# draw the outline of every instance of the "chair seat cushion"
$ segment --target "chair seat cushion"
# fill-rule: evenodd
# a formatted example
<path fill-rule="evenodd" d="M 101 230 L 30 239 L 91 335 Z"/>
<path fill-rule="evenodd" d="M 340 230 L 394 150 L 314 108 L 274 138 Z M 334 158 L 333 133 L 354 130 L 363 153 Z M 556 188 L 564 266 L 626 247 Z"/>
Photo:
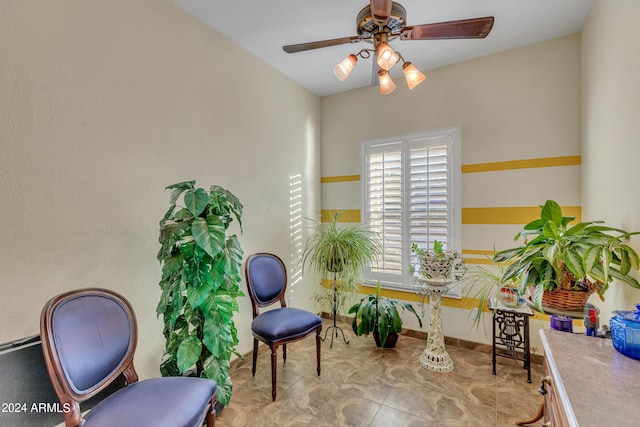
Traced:
<path fill-rule="evenodd" d="M 308 311 L 291 307 L 283 307 L 276 309 L 267 311 L 256 316 L 252 323 L 252 331 L 257 335 L 263 338 L 267 341 L 272 342 L 285 338 L 293 338 L 305 336 L 322 324 L 321 318 L 317 315 Z"/>
<path fill-rule="evenodd" d="M 166 377 L 152 379 L 136 382 L 119 390 L 98 404 L 86 416 L 86 422 L 82 427 L 139 427 L 143 426 L 166 427 L 201 427 L 204 418 L 205 409 L 217 387 L 215 381 L 201 378 L 187 377 Z"/>

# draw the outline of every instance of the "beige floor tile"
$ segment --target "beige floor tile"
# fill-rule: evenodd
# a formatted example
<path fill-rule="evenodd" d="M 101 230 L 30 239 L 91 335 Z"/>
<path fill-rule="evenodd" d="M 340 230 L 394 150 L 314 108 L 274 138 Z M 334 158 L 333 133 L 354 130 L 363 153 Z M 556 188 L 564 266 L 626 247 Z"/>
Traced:
<path fill-rule="evenodd" d="M 447 349 L 456 367 L 451 373 L 437 373 L 424 369 L 419 363 L 420 356 L 426 345 L 426 341 L 401 335 L 396 349 L 380 349 L 376 347 L 372 337 L 355 337 L 348 324 L 341 324 L 350 343 L 344 344 L 341 334 L 334 342 L 333 348 L 329 348 L 330 338 L 322 344 L 322 374 L 317 376 L 315 354 L 315 341 L 312 337 L 288 345 L 287 362 L 283 363 L 280 349 L 277 370 L 277 401 L 271 401 L 271 372 L 269 352 L 259 353 L 256 376 L 251 376 L 251 358 L 241 362 L 231 375 L 234 386 L 232 401 L 218 417 L 217 427 L 246 426 L 373 426 L 412 427 L 423 426 L 446 427 L 475 427 L 512 426 L 515 420 L 530 418 L 542 400 L 537 390 L 542 372 L 540 365 L 532 365 L 532 384 L 526 383 L 526 371 L 519 365 L 498 362 L 496 375 L 491 374 L 491 355 L 469 349 L 448 345 Z"/>

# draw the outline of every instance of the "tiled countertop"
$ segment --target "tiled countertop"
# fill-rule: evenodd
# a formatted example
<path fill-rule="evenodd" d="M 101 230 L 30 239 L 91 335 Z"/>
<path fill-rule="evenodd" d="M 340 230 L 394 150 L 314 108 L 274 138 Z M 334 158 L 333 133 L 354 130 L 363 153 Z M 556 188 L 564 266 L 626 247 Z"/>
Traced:
<path fill-rule="evenodd" d="M 579 427 L 626 426 L 637 426 L 640 416 L 640 407 L 637 403 L 640 392 L 640 361 L 628 357 L 615 350 L 610 340 L 551 330 L 541 330 L 540 334 L 544 348 L 545 354 L 555 379 L 554 386 L 559 393 L 569 420 L 573 417 Z"/>

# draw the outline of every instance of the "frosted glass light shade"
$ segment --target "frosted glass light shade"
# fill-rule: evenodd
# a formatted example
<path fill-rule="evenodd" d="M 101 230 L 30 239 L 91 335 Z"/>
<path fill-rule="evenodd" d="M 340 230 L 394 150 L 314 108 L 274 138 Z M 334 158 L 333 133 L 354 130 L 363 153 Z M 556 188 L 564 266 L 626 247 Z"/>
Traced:
<path fill-rule="evenodd" d="M 343 81 L 347 78 L 357 62 L 357 57 L 353 54 L 351 54 L 342 61 L 335 66 L 333 71 L 336 76 L 339 80 Z"/>
<path fill-rule="evenodd" d="M 406 62 L 403 66 L 403 72 L 405 76 L 408 86 L 410 90 L 412 89 L 422 82 L 426 78 L 424 74 L 417 69 L 411 62 Z"/>
<path fill-rule="evenodd" d="M 387 72 L 383 70 L 379 70 L 379 77 L 380 93 L 384 95 L 389 94 L 395 90 L 396 86 L 395 84 Z"/>
<path fill-rule="evenodd" d="M 399 59 L 399 55 L 395 52 L 392 49 L 388 44 L 389 43 L 383 42 L 378 47 L 378 52 L 377 56 L 376 61 L 380 68 L 386 71 L 390 70 L 393 66 Z"/>

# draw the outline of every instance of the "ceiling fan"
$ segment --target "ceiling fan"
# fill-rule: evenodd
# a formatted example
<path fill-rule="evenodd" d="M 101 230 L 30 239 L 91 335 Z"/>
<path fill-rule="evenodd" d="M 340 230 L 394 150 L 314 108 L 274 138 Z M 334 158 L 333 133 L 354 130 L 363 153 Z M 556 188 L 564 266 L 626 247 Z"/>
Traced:
<path fill-rule="evenodd" d="M 356 31 L 358 35 L 333 39 L 295 44 L 283 46 L 283 50 L 288 53 L 293 53 L 344 44 L 357 43 L 361 41 L 365 41 L 373 44 L 373 49 L 363 49 L 356 54 L 350 55 L 335 67 L 334 72 L 340 80 L 345 80 L 357 62 L 357 56 L 368 58 L 373 52 L 376 56 L 372 84 L 380 83 L 382 94 L 389 93 L 396 87 L 387 72 L 396 62 L 403 61 L 403 71 L 411 90 L 425 78 L 410 62 L 405 61 L 401 54 L 392 50 L 387 42 L 394 40 L 426 40 L 485 38 L 491 30 L 494 22 L 493 16 L 410 26 L 406 26 L 406 9 L 401 5 L 391 0 L 370 0 L 370 4 L 364 7 L 359 13 L 356 19 Z"/>

